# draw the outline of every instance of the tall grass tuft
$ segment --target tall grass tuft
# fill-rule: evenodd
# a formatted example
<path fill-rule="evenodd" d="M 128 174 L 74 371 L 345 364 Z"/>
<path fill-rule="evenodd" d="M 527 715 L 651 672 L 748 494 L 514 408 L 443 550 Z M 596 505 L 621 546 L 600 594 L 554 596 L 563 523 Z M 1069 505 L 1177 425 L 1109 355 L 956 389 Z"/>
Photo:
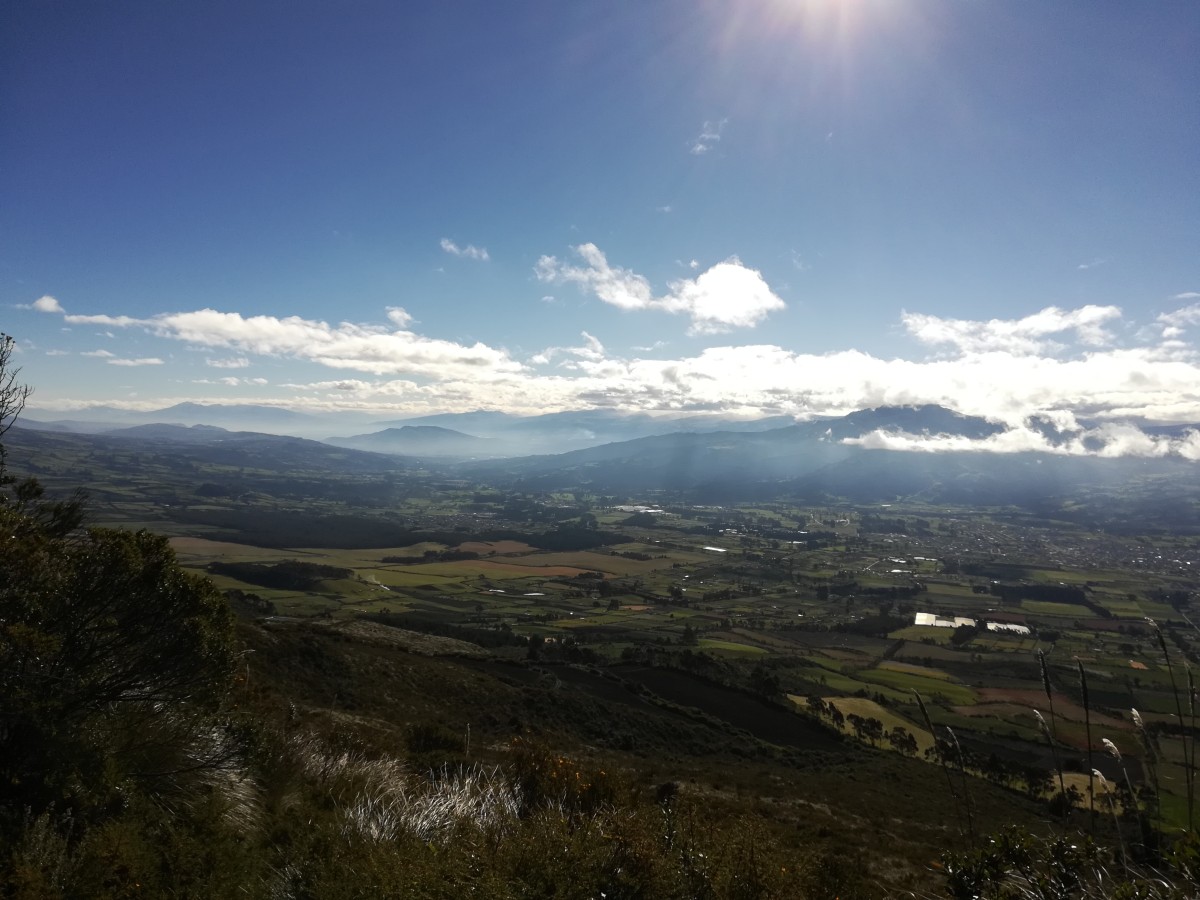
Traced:
<path fill-rule="evenodd" d="M 1147 769 L 1154 798 L 1154 811 L 1159 821 L 1159 827 L 1162 828 L 1161 809 L 1161 797 L 1158 772 L 1158 754 L 1156 742 L 1145 726 L 1144 720 L 1136 708 L 1131 708 L 1131 714 L 1142 749 L 1144 763 Z"/>
<path fill-rule="evenodd" d="M 1086 675 L 1081 661 L 1077 661 L 1082 701 L 1085 714 L 1085 725 L 1087 748 L 1087 770 L 1089 774 L 1088 794 L 1089 800 L 1089 822 L 1090 830 L 1094 834 L 1096 825 L 1096 821 L 1094 797 L 1095 785 L 1093 761 L 1093 750 L 1090 721 L 1090 700 Z"/>
<path fill-rule="evenodd" d="M 1189 705 L 1189 722 L 1188 733 L 1191 742 L 1185 743 L 1185 769 L 1190 775 L 1189 783 L 1190 787 L 1188 808 L 1189 812 L 1189 830 L 1193 828 L 1192 815 L 1194 802 L 1195 780 L 1196 745 L 1195 733 L 1197 705 L 1197 692 L 1191 667 L 1187 666 Z M 1187 662 L 1185 657 L 1185 666 Z"/>
<path fill-rule="evenodd" d="M 1050 717 L 1049 728 L 1044 718 L 1035 710 L 1036 715 L 1051 747 L 1059 782 L 1060 793 L 1063 797 L 1064 811 L 1064 818 L 1070 810 L 1066 803 L 1066 792 L 1063 771 L 1057 750 L 1056 719 L 1054 709 L 1052 691 L 1047 662 L 1043 651 L 1039 649 L 1037 653 L 1039 661 L 1043 687 L 1047 698 Z"/>
<path fill-rule="evenodd" d="M 1133 808 L 1131 812 L 1140 819 L 1140 811 L 1137 800 L 1137 796 L 1134 787 L 1124 763 L 1122 755 L 1119 749 L 1113 741 L 1107 738 L 1103 738 L 1102 742 L 1109 755 L 1116 760 L 1121 769 Z"/>
<path fill-rule="evenodd" d="M 971 796 L 966 774 L 964 757 L 961 746 L 955 733 L 952 728 L 945 726 L 955 751 L 962 785 L 964 805 L 966 813 L 969 840 L 973 843 L 975 839 L 974 822 L 974 815 Z"/>
<path fill-rule="evenodd" d="M 1097 770 L 1093 770 L 1093 776 L 1105 790 L 1105 794 L 1110 808 L 1121 853 L 1123 867 L 1127 877 L 1129 871 L 1128 856 L 1112 792 L 1108 790 L 1108 783 L 1102 773 Z"/>
<path fill-rule="evenodd" d="M 1182 734 L 1187 813 L 1187 831 L 1194 832 L 1194 803 L 1195 773 L 1194 769 L 1195 743 L 1194 733 L 1185 724 L 1182 705 L 1171 659 L 1162 631 L 1154 620 L 1148 618 L 1147 623 L 1152 627 L 1165 660 L 1169 675 L 1177 712 L 1177 720 Z M 1190 702 L 1192 713 L 1191 722 L 1194 726 L 1195 703 L 1193 698 Z M 1193 687 L 1190 667 L 1188 671 L 1189 688 Z M 1189 692 L 1194 699 L 1194 690 Z"/>
<path fill-rule="evenodd" d="M 1054 766 L 1057 773 L 1060 791 L 1059 796 L 1062 800 L 1064 819 L 1069 813 L 1069 808 L 1062 768 L 1055 740 L 1045 718 L 1039 710 L 1033 709 L 1033 714 L 1051 750 Z"/>
<path fill-rule="evenodd" d="M 931 719 L 926 706 L 919 692 L 914 690 L 914 694 L 924 721 L 934 742 L 933 749 L 939 765 L 945 776 L 950 794 L 954 804 L 956 816 L 959 823 L 960 834 L 968 834 L 968 830 L 964 828 L 963 817 L 958 792 L 954 786 L 954 782 Z"/>

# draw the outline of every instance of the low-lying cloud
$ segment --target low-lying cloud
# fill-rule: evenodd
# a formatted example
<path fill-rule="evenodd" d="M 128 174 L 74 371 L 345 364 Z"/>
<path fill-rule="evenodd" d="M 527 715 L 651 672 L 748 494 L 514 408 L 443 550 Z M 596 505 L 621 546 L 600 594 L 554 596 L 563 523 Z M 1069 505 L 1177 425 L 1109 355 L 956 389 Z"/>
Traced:
<path fill-rule="evenodd" d="M 379 323 L 329 323 L 300 317 L 252 316 L 206 309 L 140 317 L 63 314 L 65 322 L 137 331 L 211 353 L 203 359 L 213 368 L 246 368 L 263 357 L 351 373 L 347 378 L 274 378 L 270 395 L 258 390 L 254 401 L 317 410 L 348 409 L 413 415 L 491 409 L 527 414 L 600 407 L 631 411 L 714 412 L 738 415 L 790 415 L 802 419 L 878 406 L 936 404 L 1005 424 L 1005 431 L 985 440 L 886 434 L 858 439 L 866 446 L 921 450 L 1038 451 L 1065 454 L 1198 457 L 1196 434 L 1161 434 L 1138 427 L 1140 423 L 1200 423 L 1200 358 L 1190 337 L 1200 321 L 1200 303 L 1181 295 L 1182 305 L 1137 328 L 1116 307 L 1049 308 L 1023 318 L 975 322 L 905 312 L 899 321 L 930 353 L 919 358 L 883 357 L 853 349 L 802 354 L 771 343 L 714 345 L 691 355 L 668 355 L 660 343 L 617 352 L 590 329 L 577 340 L 520 355 L 481 343 L 467 345 L 416 333 L 409 313 L 396 307 L 379 311 Z M 548 259 L 541 266 L 547 279 L 581 284 L 609 304 L 633 310 L 676 307 L 700 321 L 735 321 L 728 308 L 711 299 L 758 275 L 734 262 L 719 264 L 657 297 L 644 277 L 609 264 L 597 248 L 584 244 L 579 267 Z M 91 352 L 112 366 L 163 365 L 166 354 L 142 355 Z M 155 409 L 161 403 L 144 390 L 136 405 Z M 259 383 L 242 378 L 239 387 Z"/>
<path fill-rule="evenodd" d="M 948 345 L 964 353 L 983 353 L 996 351 L 1025 355 L 1060 350 L 1063 345 L 1050 339 L 1052 335 L 1073 334 L 1079 342 L 1089 346 L 1100 347 L 1112 343 L 1113 335 L 1104 326 L 1122 316 L 1119 307 L 1089 305 L 1073 310 L 1063 310 L 1052 306 L 1017 320 L 994 319 L 984 322 L 944 318 L 916 313 L 902 312 L 902 322 L 908 332 L 920 342 L 931 345 Z"/>
<path fill-rule="evenodd" d="M 1112 422 L 1078 430 L 1055 440 L 1025 423 L 984 438 L 975 438 L 943 434 L 915 434 L 899 431 L 876 430 L 861 437 L 843 439 L 841 443 L 874 449 L 914 452 L 977 452 L 1000 453 L 1033 452 L 1071 456 L 1091 456 L 1103 458 L 1137 457 L 1156 458 L 1175 456 L 1194 461 L 1200 460 L 1200 430 L 1188 429 L 1181 436 L 1149 434 L 1133 424 Z"/>

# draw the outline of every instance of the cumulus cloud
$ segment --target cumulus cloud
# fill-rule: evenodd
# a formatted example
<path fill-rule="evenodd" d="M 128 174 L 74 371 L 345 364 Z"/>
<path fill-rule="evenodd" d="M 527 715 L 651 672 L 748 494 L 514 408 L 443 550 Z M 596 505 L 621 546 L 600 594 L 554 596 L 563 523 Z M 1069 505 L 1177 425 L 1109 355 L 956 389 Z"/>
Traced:
<path fill-rule="evenodd" d="M 16 308 L 23 309 L 30 309 L 35 311 L 47 313 L 60 314 L 65 311 L 57 299 L 49 295 L 44 295 L 36 300 L 31 304 L 19 304 Z"/>
<path fill-rule="evenodd" d="M 689 316 L 692 321 L 689 331 L 694 334 L 722 333 L 737 327 L 754 327 L 770 312 L 786 308 L 784 302 L 773 293 L 758 271 L 744 266 L 736 256 L 709 268 L 694 279 L 680 279 L 670 283 L 668 294 L 656 298 L 647 278 L 627 269 L 611 265 L 604 254 L 595 244 L 587 243 L 572 248 L 584 265 L 571 265 L 552 256 L 541 256 L 535 267 L 535 275 L 541 281 L 551 283 L 573 283 L 605 302 L 626 310 L 656 309 Z"/>
<path fill-rule="evenodd" d="M 1080 343 L 1097 347 L 1112 343 L 1113 335 L 1103 326 L 1122 315 L 1119 307 L 1087 305 L 1073 310 L 1063 310 L 1052 306 L 1020 319 L 978 321 L 944 318 L 926 314 L 903 312 L 901 319 L 906 330 L 920 342 L 931 345 L 949 345 L 962 352 L 970 353 L 1003 352 L 1017 354 L 1035 354 L 1062 349 L 1062 345 L 1050 340 L 1050 336 L 1071 332 Z"/>
<path fill-rule="evenodd" d="M 387 307 L 386 314 L 389 320 L 399 328 L 406 328 L 414 322 L 413 318 L 403 307 Z"/>
<path fill-rule="evenodd" d="M 736 327 L 754 327 L 771 312 L 784 309 L 785 303 L 773 293 L 759 272 L 744 266 L 735 256 L 728 261 L 715 265 L 694 279 L 683 279 L 670 283 L 671 292 L 659 301 L 664 310 L 688 314 L 692 319 L 691 332 L 696 333 L 721 333 Z"/>
<path fill-rule="evenodd" d="M 721 140 L 724 129 L 728 122 L 727 117 L 717 120 L 704 122 L 699 135 L 692 142 L 689 151 L 692 155 L 703 155 L 707 153 Z"/>
<path fill-rule="evenodd" d="M 571 266 L 547 255 L 540 257 L 535 266 L 535 275 L 540 281 L 548 283 L 573 283 L 594 294 L 602 301 L 626 310 L 646 309 L 654 305 L 653 292 L 647 279 L 629 270 L 609 265 L 605 255 L 595 244 L 587 243 L 572 248 L 585 264 L 581 266 Z"/>
<path fill-rule="evenodd" d="M 107 364 L 116 366 L 127 367 L 156 366 L 165 364 L 161 358 L 153 357 L 145 357 L 143 358 L 112 358 L 106 359 Z"/>
<path fill-rule="evenodd" d="M 440 245 L 445 252 L 457 257 L 470 259 L 478 261 L 488 261 L 490 257 L 486 248 L 478 248 L 471 244 L 461 247 L 448 238 L 441 238 Z"/>
<path fill-rule="evenodd" d="M 109 351 L 102 349 L 97 349 L 99 350 L 81 352 L 81 356 L 87 357 L 108 358 L 115 357 L 115 354 Z"/>
<path fill-rule="evenodd" d="M 243 356 L 242 357 L 224 358 L 210 358 L 206 359 L 206 365 L 210 367 L 222 369 L 238 369 L 250 367 L 250 360 Z"/>
<path fill-rule="evenodd" d="M 1166 313 L 1160 314 L 1155 320 L 1167 327 L 1180 330 L 1191 325 L 1200 324 L 1200 302 Z M 1176 299 L 1189 299 L 1189 295 L 1179 295 Z M 1199 299 L 1200 295 L 1190 295 Z"/>

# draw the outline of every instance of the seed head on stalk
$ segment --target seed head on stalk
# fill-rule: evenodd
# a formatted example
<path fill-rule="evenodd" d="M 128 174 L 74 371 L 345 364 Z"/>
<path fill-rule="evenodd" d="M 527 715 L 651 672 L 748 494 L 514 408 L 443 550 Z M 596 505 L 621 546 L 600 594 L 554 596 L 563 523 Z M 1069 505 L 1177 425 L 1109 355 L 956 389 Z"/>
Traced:
<path fill-rule="evenodd" d="M 1047 699 L 1052 701 L 1052 695 L 1047 664 L 1044 651 L 1040 649 L 1036 652 L 1039 660 L 1042 682 Z"/>

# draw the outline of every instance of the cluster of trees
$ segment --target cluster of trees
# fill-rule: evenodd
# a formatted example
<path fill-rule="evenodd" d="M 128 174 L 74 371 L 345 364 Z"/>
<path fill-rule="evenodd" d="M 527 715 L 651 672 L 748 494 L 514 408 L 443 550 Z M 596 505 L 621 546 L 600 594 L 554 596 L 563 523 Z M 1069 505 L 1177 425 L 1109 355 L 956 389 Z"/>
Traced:
<path fill-rule="evenodd" d="M 816 695 L 809 695 L 806 699 L 806 706 L 809 712 L 820 718 L 827 718 L 840 732 L 849 726 L 857 739 L 870 742 L 872 746 L 878 747 L 885 742 L 893 749 L 903 753 L 908 756 L 915 756 L 919 748 L 916 737 L 905 726 L 897 725 L 888 730 L 882 721 L 872 716 L 862 716 L 855 713 L 845 714 L 832 702 L 828 702 Z"/>
<path fill-rule="evenodd" d="M 138 797 L 165 797 L 190 773 L 219 766 L 230 750 L 221 709 L 233 679 L 235 656 L 230 606 L 209 580 L 183 572 L 165 538 L 153 534 L 83 527 L 85 507 L 81 496 L 58 502 L 47 501 L 38 482 L 13 478 L 0 445 L 0 682 L 0 847 L 28 846 L 34 826 L 42 829 L 41 841 L 71 830 L 75 840 L 122 817 Z M 0 437 L 12 426 L 29 393 L 9 364 L 12 340 L 0 334 Z M 0 894 L 20 893 L 21 871 L 0 870 Z"/>
<path fill-rule="evenodd" d="M 403 565 L 412 565 L 428 563 L 465 561 L 478 559 L 481 555 L 476 552 L 451 549 L 441 550 L 432 550 L 427 550 L 420 556 L 386 556 L 381 559 L 383 563 Z"/>
<path fill-rule="evenodd" d="M 223 575 L 248 583 L 281 590 L 309 591 L 318 586 L 322 581 L 354 578 L 353 569 L 295 560 L 271 564 L 244 562 L 211 562 L 207 569 L 214 574 Z"/>

